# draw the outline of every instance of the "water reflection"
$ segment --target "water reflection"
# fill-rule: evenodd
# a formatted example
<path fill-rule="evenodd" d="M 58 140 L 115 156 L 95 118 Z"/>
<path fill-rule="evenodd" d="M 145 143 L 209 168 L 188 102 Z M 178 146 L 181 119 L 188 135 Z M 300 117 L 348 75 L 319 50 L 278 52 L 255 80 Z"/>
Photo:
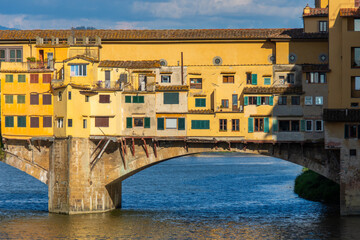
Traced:
<path fill-rule="evenodd" d="M 104 214 L 66 216 L 46 213 L 47 191 L 46 186 L 15 170 L 0 164 L 0 239 L 341 239 L 358 239 L 360 218 L 356 217 L 344 218 L 339 216 L 337 207 L 311 202 L 298 198 L 293 192 L 293 180 L 301 172 L 301 167 L 277 159 L 233 154 L 225 155 L 208 155 L 175 159 L 150 168 L 126 180 L 123 186 L 123 209 Z M 28 200 L 33 199 L 35 204 Z"/>

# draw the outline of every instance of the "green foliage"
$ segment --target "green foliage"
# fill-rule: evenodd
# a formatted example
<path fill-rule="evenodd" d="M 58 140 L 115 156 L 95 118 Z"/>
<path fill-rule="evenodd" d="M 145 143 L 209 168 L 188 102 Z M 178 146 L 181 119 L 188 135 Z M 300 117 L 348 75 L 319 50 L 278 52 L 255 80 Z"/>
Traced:
<path fill-rule="evenodd" d="M 310 170 L 304 169 L 302 174 L 297 177 L 295 181 L 295 185 L 294 192 L 303 198 L 308 200 L 321 202 L 328 203 L 339 203 L 340 197 L 340 186 L 332 181 Z"/>

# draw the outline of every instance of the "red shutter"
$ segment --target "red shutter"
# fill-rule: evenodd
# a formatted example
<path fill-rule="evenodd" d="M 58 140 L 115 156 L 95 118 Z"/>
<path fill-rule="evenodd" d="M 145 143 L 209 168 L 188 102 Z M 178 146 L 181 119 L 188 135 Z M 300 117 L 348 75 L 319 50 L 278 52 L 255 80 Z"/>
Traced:
<path fill-rule="evenodd" d="M 37 94 L 31 94 L 30 97 L 30 105 L 39 105 L 39 95 Z"/>
<path fill-rule="evenodd" d="M 43 83 L 51 83 L 51 74 L 43 74 Z"/>
<path fill-rule="evenodd" d="M 43 105 L 51 105 L 52 103 L 52 95 L 50 94 L 44 94 L 43 97 Z"/>
<path fill-rule="evenodd" d="M 39 74 L 30 74 L 30 83 L 38 83 L 39 81 Z"/>
<path fill-rule="evenodd" d="M 99 95 L 99 103 L 110 103 L 110 95 Z"/>
<path fill-rule="evenodd" d="M 109 127 L 109 117 L 95 117 L 95 127 Z"/>
<path fill-rule="evenodd" d="M 39 128 L 39 117 L 30 117 L 30 127 L 33 128 Z"/>

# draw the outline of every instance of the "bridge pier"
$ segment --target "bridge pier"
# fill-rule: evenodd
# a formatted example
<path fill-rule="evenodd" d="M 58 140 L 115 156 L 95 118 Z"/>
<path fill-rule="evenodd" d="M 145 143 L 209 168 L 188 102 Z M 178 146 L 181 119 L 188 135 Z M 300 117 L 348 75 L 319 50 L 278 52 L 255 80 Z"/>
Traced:
<path fill-rule="evenodd" d="M 49 182 L 49 212 L 65 214 L 73 214 L 103 212 L 121 207 L 121 182 L 106 184 L 106 172 L 104 162 L 100 161 L 92 169 L 90 152 L 92 148 L 90 139 L 80 138 L 71 138 L 55 139 L 51 149 L 50 157 Z"/>

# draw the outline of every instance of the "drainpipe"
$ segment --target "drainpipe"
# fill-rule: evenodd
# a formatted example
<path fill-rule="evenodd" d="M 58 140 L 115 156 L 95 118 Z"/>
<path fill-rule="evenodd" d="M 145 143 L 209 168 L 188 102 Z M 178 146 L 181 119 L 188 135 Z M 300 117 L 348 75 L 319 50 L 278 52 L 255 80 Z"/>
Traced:
<path fill-rule="evenodd" d="M 183 63 L 183 52 L 181 52 L 181 82 L 183 86 L 184 84 L 184 74 L 183 76 L 184 72 L 183 66 L 184 68 Z"/>

